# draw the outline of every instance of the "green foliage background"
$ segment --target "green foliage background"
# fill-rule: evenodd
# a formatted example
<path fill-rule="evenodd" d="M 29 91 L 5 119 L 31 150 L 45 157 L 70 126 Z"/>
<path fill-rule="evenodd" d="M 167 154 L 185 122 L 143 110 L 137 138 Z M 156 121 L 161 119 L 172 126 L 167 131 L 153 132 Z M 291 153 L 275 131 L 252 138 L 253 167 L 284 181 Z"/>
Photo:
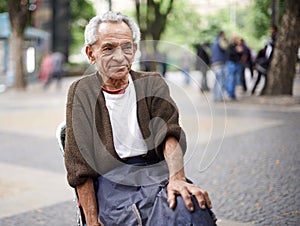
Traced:
<path fill-rule="evenodd" d="M 0 13 L 7 12 L 8 10 L 7 1 L 0 1 Z"/>
<path fill-rule="evenodd" d="M 91 18 L 96 14 L 94 9 L 90 1 L 86 0 L 70 0 L 71 22 L 70 20 L 71 34 L 71 39 L 70 54 L 78 53 L 83 46 L 84 44 L 84 29 L 90 18 Z M 8 10 L 7 1 L 0 1 L 0 13 L 9 11 Z"/>
<path fill-rule="evenodd" d="M 230 6 L 216 12 L 217 13 L 206 15 L 200 15 L 192 5 L 183 0 L 178 0 L 174 2 L 174 8 L 168 19 L 168 24 L 163 36 L 163 40 L 173 41 L 179 44 L 187 46 L 191 48 L 193 44 L 208 42 L 213 42 L 217 33 L 221 30 L 225 31 L 227 38 L 230 38 L 232 34 L 236 34 L 242 37 L 250 47 L 252 50 L 257 51 L 263 47 L 269 37 L 269 29 L 271 25 L 271 0 L 255 0 L 250 3 L 250 5 L 245 8 L 236 8 L 236 22 L 231 21 L 230 14 Z M 282 13 L 284 0 L 279 0 L 279 19 Z"/>
<path fill-rule="evenodd" d="M 70 2 L 71 18 L 71 41 L 70 54 L 78 54 L 81 50 L 81 49 L 84 45 L 84 31 L 85 27 L 91 18 L 95 16 L 96 14 L 95 10 L 92 5 L 88 0 L 71 0 Z"/>
<path fill-rule="evenodd" d="M 224 30 L 228 38 L 234 33 L 241 36 L 252 49 L 256 51 L 262 48 L 269 36 L 269 28 L 271 24 L 271 0 L 253 0 L 250 5 L 245 8 L 236 9 L 236 23 L 232 23 L 230 16 L 230 6 L 210 15 L 200 15 L 193 6 L 193 5 L 184 0 L 176 0 L 174 3 L 173 10 L 168 17 L 167 25 L 162 37 L 162 40 L 172 42 L 186 47 L 192 50 L 194 44 L 208 42 L 212 42 L 219 31 Z M 71 20 L 70 26 L 71 28 L 71 41 L 70 54 L 75 54 L 80 52 L 84 42 L 84 27 L 95 14 L 94 8 L 89 0 L 70 0 Z M 0 1 L 0 12 L 4 12 L 7 11 L 7 1 Z M 279 19 L 283 10 L 284 0 L 279 0 Z M 123 12 L 135 17 L 135 8 L 130 12 Z M 161 5 L 166 5 L 167 0 L 160 0 Z M 142 13 L 145 14 L 145 8 L 141 8 Z"/>

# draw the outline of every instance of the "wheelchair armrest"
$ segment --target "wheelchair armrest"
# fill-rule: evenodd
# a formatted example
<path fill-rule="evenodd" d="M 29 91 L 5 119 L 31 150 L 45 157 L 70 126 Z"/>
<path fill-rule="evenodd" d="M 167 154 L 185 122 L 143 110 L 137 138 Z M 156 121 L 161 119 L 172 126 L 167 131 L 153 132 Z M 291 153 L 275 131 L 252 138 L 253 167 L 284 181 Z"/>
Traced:
<path fill-rule="evenodd" d="M 63 155 L 64 155 L 65 140 L 66 132 L 66 124 L 64 120 L 63 122 L 61 122 L 58 126 L 56 130 L 56 138 L 58 142 L 59 146 L 60 149 Z"/>

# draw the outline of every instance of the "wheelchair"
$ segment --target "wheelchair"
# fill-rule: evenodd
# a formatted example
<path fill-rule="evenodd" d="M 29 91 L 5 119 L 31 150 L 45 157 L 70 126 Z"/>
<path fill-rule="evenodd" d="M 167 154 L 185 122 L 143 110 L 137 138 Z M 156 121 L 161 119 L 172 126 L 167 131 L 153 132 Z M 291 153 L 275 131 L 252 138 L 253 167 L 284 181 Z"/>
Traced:
<path fill-rule="evenodd" d="M 83 209 L 78 198 L 78 195 L 76 189 L 74 189 L 74 200 L 76 203 L 76 218 L 77 226 L 86 226 L 86 221 Z M 58 142 L 60 150 L 63 156 L 64 156 L 65 141 L 66 133 L 66 124 L 67 123 L 63 122 L 57 127 L 56 134 L 57 142 Z M 218 221 L 217 220 L 216 217 L 212 211 L 210 210 L 208 210 L 214 222 Z"/>
<path fill-rule="evenodd" d="M 56 130 L 56 138 L 62 155 L 64 156 L 65 139 L 66 133 L 66 125 L 65 120 L 58 125 L 58 126 Z M 82 206 L 81 206 L 79 201 L 78 199 L 78 195 L 76 191 L 76 189 L 74 189 L 74 199 L 76 203 L 76 220 L 77 226 L 86 226 L 86 222 Z"/>

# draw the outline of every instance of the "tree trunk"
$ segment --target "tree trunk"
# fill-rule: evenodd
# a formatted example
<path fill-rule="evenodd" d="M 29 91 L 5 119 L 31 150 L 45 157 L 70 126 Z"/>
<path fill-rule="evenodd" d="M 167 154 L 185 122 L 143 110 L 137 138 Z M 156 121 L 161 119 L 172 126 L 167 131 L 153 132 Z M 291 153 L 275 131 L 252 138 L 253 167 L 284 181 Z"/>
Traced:
<path fill-rule="evenodd" d="M 293 82 L 295 74 L 295 67 L 297 59 L 297 54 L 300 43 L 300 30 L 299 26 L 300 22 L 300 0 L 285 0 L 285 11 L 282 17 L 281 25 L 278 32 L 276 40 L 275 47 L 268 74 L 268 80 L 265 92 L 265 94 L 270 95 L 292 95 L 293 87 Z"/>
<path fill-rule="evenodd" d="M 136 12 L 136 16 L 137 22 L 139 25 L 140 27 L 140 0 L 137 0 L 135 1 L 136 5 L 135 3 Z"/>
<path fill-rule="evenodd" d="M 69 56 L 70 36 L 70 1 L 68 0 L 52 0 L 52 10 L 53 8 L 52 15 L 52 51 L 54 52 L 58 51 L 64 54 L 67 60 Z"/>
<path fill-rule="evenodd" d="M 154 1 L 156 0 L 147 0 L 145 5 L 146 9 L 145 11 L 140 10 L 140 0 L 136 0 L 135 3 L 136 13 L 136 17 L 140 27 L 142 36 L 142 40 L 150 40 L 152 41 L 151 45 L 144 46 L 144 49 L 149 51 L 149 54 L 152 55 L 153 60 L 151 62 L 150 70 L 156 70 L 156 62 L 155 55 L 157 51 L 158 41 L 159 41 L 164 30 L 166 26 L 167 17 L 172 10 L 174 0 Z M 145 26 L 142 26 L 141 23 L 145 24 Z M 146 15 L 141 15 L 144 13 Z M 143 43 L 146 45 L 146 42 Z"/>
<path fill-rule="evenodd" d="M 162 5 L 166 3 L 163 1 L 147 0 L 145 5 L 147 10 L 141 12 L 140 8 L 140 4 L 141 6 L 140 0 L 136 0 L 135 2 L 136 14 L 137 21 L 140 27 L 143 40 L 150 39 L 158 41 L 160 38 L 165 28 L 166 24 L 166 19 L 172 10 L 174 0 L 168 0 L 168 2 L 165 9 L 163 10 L 163 6 Z M 146 26 L 141 26 L 142 19 L 143 21 L 144 22 Z M 141 15 L 144 12 L 145 15 Z"/>
<path fill-rule="evenodd" d="M 14 83 L 15 88 L 22 90 L 26 88 L 26 82 L 24 69 L 23 62 L 23 40 L 25 27 L 29 12 L 28 11 L 28 2 L 20 0 L 9 0 L 8 3 L 8 9 L 11 27 L 10 45 L 9 54 L 9 66 L 8 70 L 13 77 L 14 75 L 15 81 L 15 85 Z"/>
<path fill-rule="evenodd" d="M 19 90 L 24 90 L 26 87 L 26 82 L 24 69 L 23 58 L 23 35 L 18 34 L 14 29 L 12 29 L 9 44 L 9 67 L 10 75 L 14 76 L 14 87 Z"/>

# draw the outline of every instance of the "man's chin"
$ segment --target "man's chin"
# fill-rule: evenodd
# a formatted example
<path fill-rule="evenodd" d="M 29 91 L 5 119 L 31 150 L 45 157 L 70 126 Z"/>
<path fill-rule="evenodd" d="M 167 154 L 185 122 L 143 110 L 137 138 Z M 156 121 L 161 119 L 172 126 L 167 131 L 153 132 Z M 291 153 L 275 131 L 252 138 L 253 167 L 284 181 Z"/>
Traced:
<path fill-rule="evenodd" d="M 129 71 L 127 68 L 122 69 L 124 70 L 118 70 L 120 71 L 110 73 L 110 76 L 108 76 L 112 79 L 122 79 L 126 77 L 128 75 Z"/>

